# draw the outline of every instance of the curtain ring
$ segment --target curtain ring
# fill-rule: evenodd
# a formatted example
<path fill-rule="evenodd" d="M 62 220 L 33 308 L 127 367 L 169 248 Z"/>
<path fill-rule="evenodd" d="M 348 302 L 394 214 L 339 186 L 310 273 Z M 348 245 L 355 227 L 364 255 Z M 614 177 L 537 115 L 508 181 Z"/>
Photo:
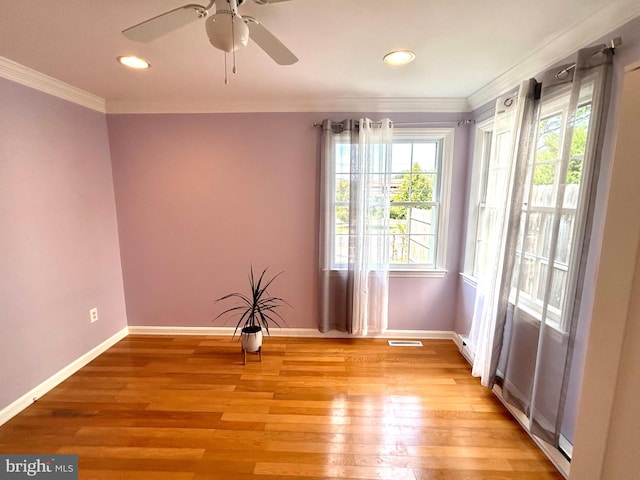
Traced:
<path fill-rule="evenodd" d="M 512 106 L 514 102 L 514 98 L 512 97 L 508 97 L 510 98 L 505 99 L 503 103 L 505 107 L 510 107 Z"/>
<path fill-rule="evenodd" d="M 575 68 L 575 64 L 574 64 L 570 66 L 562 70 L 561 70 L 555 74 L 555 78 L 559 80 L 563 80 L 567 78 L 569 75 L 569 71 L 574 68 Z"/>

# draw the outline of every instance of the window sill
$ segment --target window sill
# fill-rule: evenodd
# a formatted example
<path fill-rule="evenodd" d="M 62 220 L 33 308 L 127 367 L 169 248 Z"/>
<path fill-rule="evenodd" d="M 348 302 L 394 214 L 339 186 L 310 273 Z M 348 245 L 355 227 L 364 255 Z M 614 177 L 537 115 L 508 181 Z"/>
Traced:
<path fill-rule="evenodd" d="M 477 289 L 478 281 L 478 279 L 466 273 L 460 271 L 460 275 L 465 283 L 470 286 Z"/>
<path fill-rule="evenodd" d="M 406 270 L 390 269 L 389 272 L 389 277 L 392 278 L 413 277 L 430 278 L 442 278 L 449 272 L 446 270 L 429 270 L 407 269 Z M 332 268 L 329 270 L 331 276 L 337 276 L 344 275 L 346 269 Z"/>
<path fill-rule="evenodd" d="M 526 321 L 534 326 L 539 327 L 542 322 L 541 319 L 540 314 L 534 310 L 524 305 L 515 306 L 511 300 L 509 300 L 508 308 L 515 312 L 516 308 L 520 312 L 520 316 Z M 558 323 L 553 321 L 547 321 L 544 326 L 550 328 L 552 335 L 558 338 L 568 337 L 569 333 L 562 329 Z"/>
<path fill-rule="evenodd" d="M 446 270 L 410 270 L 390 270 L 388 275 L 392 278 L 410 277 L 433 278 L 442 278 L 449 272 Z"/>

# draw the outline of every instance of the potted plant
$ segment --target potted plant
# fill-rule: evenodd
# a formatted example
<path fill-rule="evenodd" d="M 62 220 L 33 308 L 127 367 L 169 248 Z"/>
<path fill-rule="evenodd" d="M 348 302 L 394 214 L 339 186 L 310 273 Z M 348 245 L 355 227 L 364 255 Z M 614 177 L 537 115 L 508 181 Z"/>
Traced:
<path fill-rule="evenodd" d="M 236 292 L 225 295 L 215 300 L 215 303 L 233 298 L 239 300 L 238 304 L 223 311 L 213 321 L 227 314 L 238 314 L 239 316 L 232 338 L 236 336 L 239 328 L 241 330 L 240 341 L 244 357 L 244 362 L 246 365 L 246 352 L 259 353 L 261 362 L 263 328 L 269 336 L 269 327 L 274 325 L 280 327 L 279 321 L 285 324 L 287 323 L 277 310 L 284 306 L 291 306 L 284 299 L 270 295 L 267 290 L 283 271 L 269 279 L 265 278 L 268 268 L 267 266 L 256 280 L 252 266 L 251 266 L 249 278 L 250 290 L 250 295 Z"/>

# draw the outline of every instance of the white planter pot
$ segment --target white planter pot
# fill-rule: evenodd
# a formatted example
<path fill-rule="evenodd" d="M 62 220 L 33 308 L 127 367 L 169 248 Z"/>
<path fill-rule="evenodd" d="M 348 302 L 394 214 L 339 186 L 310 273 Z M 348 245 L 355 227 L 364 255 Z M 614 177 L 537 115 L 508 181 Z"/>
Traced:
<path fill-rule="evenodd" d="M 240 341 L 243 350 L 245 351 L 254 353 L 260 351 L 262 344 L 263 336 L 262 329 L 256 332 L 248 333 L 243 329 L 241 333 Z"/>

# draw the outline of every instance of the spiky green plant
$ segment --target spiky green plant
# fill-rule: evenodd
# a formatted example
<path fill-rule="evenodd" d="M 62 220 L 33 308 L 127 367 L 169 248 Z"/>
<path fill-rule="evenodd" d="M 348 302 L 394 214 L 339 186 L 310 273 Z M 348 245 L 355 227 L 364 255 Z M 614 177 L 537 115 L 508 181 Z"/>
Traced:
<path fill-rule="evenodd" d="M 270 296 L 267 291 L 268 287 L 284 272 L 280 272 L 270 279 L 265 278 L 268 268 L 265 268 L 256 281 L 252 265 L 251 265 L 249 280 L 251 293 L 248 295 L 236 292 L 225 295 L 215 300 L 215 303 L 232 298 L 239 300 L 238 304 L 221 312 L 213 321 L 227 314 L 231 314 L 235 313 L 240 315 L 235 328 L 232 338 L 236 336 L 238 329 L 243 329 L 247 327 L 253 327 L 255 331 L 259 331 L 259 327 L 264 328 L 267 334 L 270 335 L 269 328 L 270 324 L 280 327 L 279 320 L 286 325 L 286 322 L 278 311 L 279 308 L 290 305 L 287 301 L 279 297 Z"/>

